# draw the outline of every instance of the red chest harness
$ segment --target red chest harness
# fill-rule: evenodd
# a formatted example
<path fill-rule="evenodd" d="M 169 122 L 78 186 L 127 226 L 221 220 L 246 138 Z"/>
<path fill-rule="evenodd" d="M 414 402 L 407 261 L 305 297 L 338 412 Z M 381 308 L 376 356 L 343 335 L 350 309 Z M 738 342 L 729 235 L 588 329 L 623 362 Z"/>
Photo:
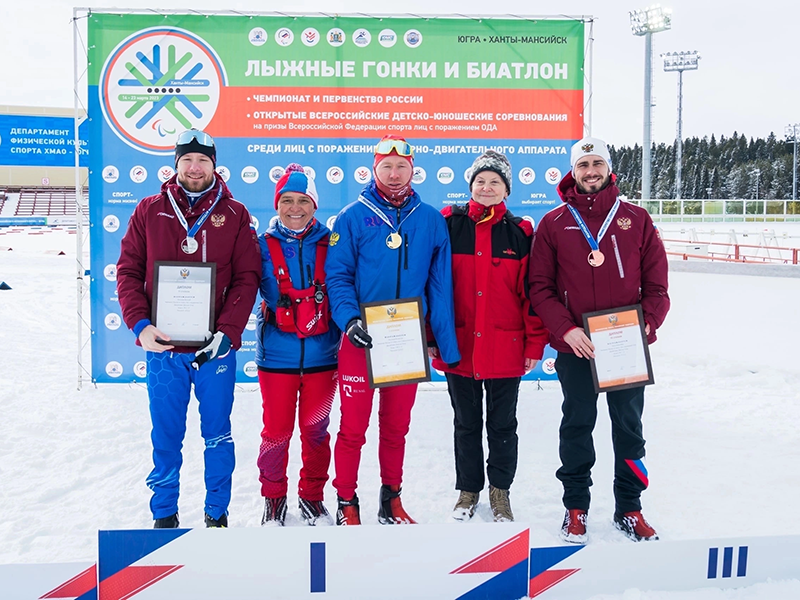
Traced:
<path fill-rule="evenodd" d="M 273 272 L 278 285 L 279 296 L 275 312 L 271 311 L 263 300 L 261 307 L 266 321 L 284 332 L 293 333 L 302 338 L 325 333 L 329 330 L 330 311 L 325 279 L 324 267 L 328 246 L 328 239 L 322 239 L 317 242 L 314 281 L 313 286 L 301 289 L 294 289 L 280 242 L 277 238 L 264 233 L 273 265 Z"/>

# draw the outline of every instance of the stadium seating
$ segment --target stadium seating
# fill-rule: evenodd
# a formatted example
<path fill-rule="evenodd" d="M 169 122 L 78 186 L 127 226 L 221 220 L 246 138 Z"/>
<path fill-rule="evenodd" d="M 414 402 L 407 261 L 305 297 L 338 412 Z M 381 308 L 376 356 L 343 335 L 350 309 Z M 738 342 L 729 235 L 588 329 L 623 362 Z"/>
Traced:
<path fill-rule="evenodd" d="M 18 203 L 14 216 L 63 216 L 76 215 L 75 192 L 74 188 L 32 188 L 20 190 Z M 84 205 L 84 213 L 88 206 Z"/>

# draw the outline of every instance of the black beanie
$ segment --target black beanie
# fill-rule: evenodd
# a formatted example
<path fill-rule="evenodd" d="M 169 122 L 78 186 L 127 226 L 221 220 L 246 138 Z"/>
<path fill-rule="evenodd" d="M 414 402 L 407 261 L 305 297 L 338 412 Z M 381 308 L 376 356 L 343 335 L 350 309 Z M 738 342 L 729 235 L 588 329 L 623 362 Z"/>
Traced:
<path fill-rule="evenodd" d="M 493 150 L 487 150 L 484 154 L 475 159 L 470 171 L 469 180 L 469 185 L 470 191 L 477 175 L 483 171 L 491 171 L 497 173 L 505 183 L 509 195 L 511 191 L 511 183 L 512 173 L 511 166 L 506 156 Z"/>
<path fill-rule="evenodd" d="M 216 150 L 215 146 L 210 147 L 200 144 L 194 136 L 189 143 L 180 145 L 181 144 L 176 145 L 175 150 L 175 163 L 176 169 L 180 157 L 188 153 L 197 152 L 208 156 L 212 161 L 216 168 Z"/>

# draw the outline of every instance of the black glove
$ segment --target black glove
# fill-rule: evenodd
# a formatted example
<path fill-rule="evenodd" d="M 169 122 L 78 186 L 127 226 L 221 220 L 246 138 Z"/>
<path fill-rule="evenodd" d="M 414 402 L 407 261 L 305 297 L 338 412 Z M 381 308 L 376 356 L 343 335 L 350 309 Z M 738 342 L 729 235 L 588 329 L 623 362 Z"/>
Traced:
<path fill-rule="evenodd" d="M 353 345 L 358 348 L 372 348 L 372 338 L 366 331 L 363 326 L 363 322 L 358 318 L 349 320 L 346 331 L 346 335 Z"/>
<path fill-rule="evenodd" d="M 192 363 L 192 367 L 199 370 L 202 365 L 209 361 L 226 357 L 231 349 L 232 343 L 229 337 L 219 330 L 212 336 L 204 341 L 204 345 L 195 353 L 195 358 Z"/>

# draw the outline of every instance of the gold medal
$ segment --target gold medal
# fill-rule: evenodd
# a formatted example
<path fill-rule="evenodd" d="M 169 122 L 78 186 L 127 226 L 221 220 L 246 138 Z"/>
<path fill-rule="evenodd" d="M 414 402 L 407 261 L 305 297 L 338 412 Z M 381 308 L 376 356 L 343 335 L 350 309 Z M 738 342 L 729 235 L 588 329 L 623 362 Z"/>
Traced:
<path fill-rule="evenodd" d="M 199 243 L 192 237 L 186 237 L 181 244 L 181 248 L 183 252 L 190 255 L 194 253 L 199 249 Z"/>
<path fill-rule="evenodd" d="M 386 245 L 391 249 L 398 249 L 402 243 L 402 239 L 399 233 L 393 231 L 386 239 Z"/>
<path fill-rule="evenodd" d="M 593 250 L 588 257 L 588 263 L 593 267 L 598 267 L 603 264 L 605 259 L 604 255 L 601 251 L 597 250 Z"/>

